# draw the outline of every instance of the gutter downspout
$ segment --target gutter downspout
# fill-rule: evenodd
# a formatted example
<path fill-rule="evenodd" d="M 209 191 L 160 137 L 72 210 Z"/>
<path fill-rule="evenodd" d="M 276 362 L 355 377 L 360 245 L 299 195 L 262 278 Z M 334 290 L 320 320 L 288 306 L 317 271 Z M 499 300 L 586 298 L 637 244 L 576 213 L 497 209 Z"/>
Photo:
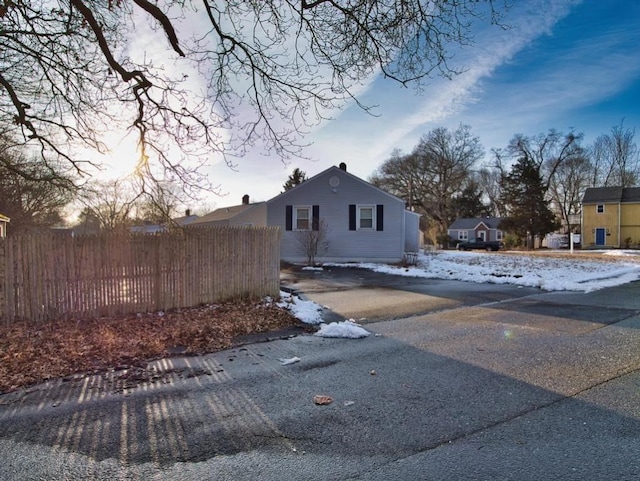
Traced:
<path fill-rule="evenodd" d="M 622 247 L 621 236 L 621 202 L 619 202 L 618 207 L 618 246 L 619 248 Z"/>

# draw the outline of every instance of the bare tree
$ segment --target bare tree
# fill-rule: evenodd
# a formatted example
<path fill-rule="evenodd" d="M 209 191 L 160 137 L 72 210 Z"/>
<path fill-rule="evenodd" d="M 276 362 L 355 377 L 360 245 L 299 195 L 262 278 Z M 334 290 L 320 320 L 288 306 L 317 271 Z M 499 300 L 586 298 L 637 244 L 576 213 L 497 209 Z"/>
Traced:
<path fill-rule="evenodd" d="M 323 254 L 328 249 L 328 225 L 324 219 L 320 219 L 316 222 L 315 222 L 311 229 L 305 230 L 300 230 L 295 232 L 296 236 L 296 240 L 301 250 L 307 258 L 307 264 L 311 266 L 315 265 L 317 256 Z"/>
<path fill-rule="evenodd" d="M 86 186 L 79 200 L 83 206 L 83 217 L 97 223 L 100 230 L 113 230 L 125 228 L 131 225 L 137 202 L 139 201 L 140 195 L 128 180 L 122 179 L 117 179 L 112 181 L 100 182 L 96 181 Z"/>
<path fill-rule="evenodd" d="M 494 217 L 503 217 L 507 215 L 507 210 L 502 202 L 501 177 L 504 170 L 494 165 L 490 167 L 486 166 L 481 168 L 477 173 L 476 177 L 480 188 L 485 196 L 485 204 L 487 207 L 488 214 Z"/>
<path fill-rule="evenodd" d="M 200 186 L 203 179 L 192 179 L 193 171 L 216 156 L 223 156 L 228 163 L 259 141 L 280 156 L 301 155 L 299 135 L 310 125 L 326 117 L 329 111 L 355 98 L 362 81 L 375 74 L 420 88 L 424 79 L 437 74 L 447 77 L 458 73 L 449 66 L 450 49 L 470 43 L 471 22 L 482 18 L 498 23 L 502 8 L 493 4 L 499 0 L 397 0 L 385 1 L 319 0 L 207 1 L 200 2 L 133 0 L 15 0 L 0 2 L 0 91 L 0 124 L 20 131 L 25 144 L 38 146 L 43 158 L 62 158 L 81 173 L 91 170 L 88 160 L 77 153 L 77 146 L 105 151 L 105 135 L 118 128 L 132 129 L 138 137 L 140 150 L 138 172 L 154 179 L 179 181 Z"/>
<path fill-rule="evenodd" d="M 530 159 L 542 178 L 543 188 L 548 191 L 550 183 L 556 172 L 565 161 L 574 156 L 583 154 L 583 150 L 580 144 L 584 135 L 571 132 L 566 135 L 551 128 L 546 134 L 540 134 L 530 137 L 518 134 L 513 137 L 506 149 L 494 149 L 493 153 L 496 159 L 496 164 L 500 170 L 505 165 L 522 158 Z"/>
<path fill-rule="evenodd" d="M 34 156 L 25 156 L 8 138 L 2 138 L 0 142 L 0 211 L 11 218 L 11 234 L 19 234 L 63 223 L 63 210 L 74 198 L 76 190 L 73 180 L 53 164 L 46 164 Z"/>
<path fill-rule="evenodd" d="M 635 129 L 624 128 L 624 120 L 617 126 L 613 127 L 610 134 L 604 134 L 598 137 L 591 148 L 591 156 L 593 168 L 592 175 L 592 186 L 613 186 L 628 187 L 637 185 L 640 180 L 640 153 L 634 140 Z"/>
<path fill-rule="evenodd" d="M 473 165 L 483 156 L 483 149 L 478 138 L 472 135 L 470 126 L 462 125 L 454 131 L 443 128 L 437 128 L 424 135 L 410 155 L 402 155 L 399 151 L 395 151 L 390 159 L 385 162 L 370 179 L 372 183 L 406 200 L 408 206 L 420 212 L 428 223 L 433 223 L 438 237 L 446 236 L 448 227 L 455 217 L 454 200 L 457 195 L 461 194 L 471 178 Z"/>
<path fill-rule="evenodd" d="M 590 186 L 590 178 L 593 167 L 587 155 L 574 155 L 561 164 L 556 171 L 550 182 L 548 194 L 557 213 L 559 213 L 564 226 L 568 230 L 570 225 L 568 217 L 572 214 L 579 214 L 581 210 L 581 204 L 585 189 Z"/>
<path fill-rule="evenodd" d="M 172 218 L 178 214 L 178 207 L 183 199 L 177 185 L 164 182 L 146 185 L 140 182 L 134 182 L 132 188 L 137 189 L 140 193 L 132 210 L 132 215 L 134 215 L 137 222 L 150 222 L 154 224 L 161 224 L 169 226 L 172 224 Z"/>

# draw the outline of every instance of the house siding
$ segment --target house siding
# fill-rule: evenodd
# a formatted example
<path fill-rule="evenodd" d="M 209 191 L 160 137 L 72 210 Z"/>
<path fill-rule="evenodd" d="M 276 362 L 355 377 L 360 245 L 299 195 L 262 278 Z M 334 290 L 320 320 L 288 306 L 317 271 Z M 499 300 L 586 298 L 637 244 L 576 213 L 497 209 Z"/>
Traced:
<path fill-rule="evenodd" d="M 405 248 L 405 209 L 403 201 L 337 168 L 332 168 L 267 202 L 267 225 L 281 227 L 281 259 L 290 262 L 306 262 L 306 255 L 300 245 L 298 231 L 287 230 L 286 217 L 287 206 L 317 206 L 320 220 L 326 225 L 327 251 L 318 253 L 316 260 L 321 262 L 375 261 L 382 262 L 398 262 L 402 260 Z M 372 206 L 376 214 L 376 222 L 371 230 L 350 230 L 350 205 L 361 205 Z M 379 213 L 383 211 L 383 219 L 379 219 Z M 379 223 L 383 230 L 376 230 Z"/>
<path fill-rule="evenodd" d="M 419 225 L 420 215 L 409 211 L 405 211 L 405 252 L 417 252 L 420 248 L 420 232 Z"/>
<path fill-rule="evenodd" d="M 621 204 L 620 229 L 620 238 L 621 246 L 625 246 L 625 239 L 631 239 L 631 244 L 640 244 L 640 203 L 629 204 Z"/>
<path fill-rule="evenodd" d="M 640 244 L 640 187 L 595 187 L 586 189 L 582 203 L 582 227 L 581 231 L 583 247 L 625 247 L 629 244 Z M 597 209 L 598 205 L 604 205 L 604 212 L 598 213 Z M 605 241 L 599 244 L 597 236 L 599 232 Z M 602 236 L 603 230 L 607 234 Z"/>
<path fill-rule="evenodd" d="M 583 215 L 582 244 L 586 247 L 619 247 L 620 241 L 618 226 L 620 221 L 620 204 L 600 202 L 601 203 L 583 205 Z M 598 229 L 605 229 L 606 234 L 603 245 L 596 245 L 596 233 Z M 597 205 L 604 205 L 604 213 L 598 213 L 597 209 Z"/>

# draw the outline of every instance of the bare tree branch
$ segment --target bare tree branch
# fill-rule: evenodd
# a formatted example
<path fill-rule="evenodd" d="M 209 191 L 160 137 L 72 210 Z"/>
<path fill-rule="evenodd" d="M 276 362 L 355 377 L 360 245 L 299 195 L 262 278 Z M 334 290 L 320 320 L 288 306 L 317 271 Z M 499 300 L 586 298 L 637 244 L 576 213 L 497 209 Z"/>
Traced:
<path fill-rule="evenodd" d="M 83 174 L 91 168 L 90 160 L 75 153 L 79 147 L 105 151 L 105 139 L 114 130 L 134 129 L 139 140 L 140 158 L 138 172 L 161 181 L 172 178 L 195 187 L 203 184 L 197 167 L 222 159 L 229 165 L 258 145 L 284 159 L 304 155 L 304 135 L 312 125 L 330 117 L 331 111 L 353 101 L 367 112 L 371 107 L 363 104 L 356 94 L 361 85 L 379 74 L 403 85 L 420 85 L 433 74 L 449 77 L 459 72 L 448 65 L 453 49 L 471 43 L 471 22 L 483 20 L 495 22 L 501 10 L 490 0 L 360 0 L 239 0 L 190 2 L 163 0 L 135 0 L 131 2 L 107 0 L 15 0 L 1 4 L 0 20 L 0 123 L 22 128 L 25 145 L 36 145 L 43 154 L 61 158 Z M 149 43 L 135 42 L 141 32 L 151 37 Z M 154 42 L 157 32 L 163 39 Z"/>

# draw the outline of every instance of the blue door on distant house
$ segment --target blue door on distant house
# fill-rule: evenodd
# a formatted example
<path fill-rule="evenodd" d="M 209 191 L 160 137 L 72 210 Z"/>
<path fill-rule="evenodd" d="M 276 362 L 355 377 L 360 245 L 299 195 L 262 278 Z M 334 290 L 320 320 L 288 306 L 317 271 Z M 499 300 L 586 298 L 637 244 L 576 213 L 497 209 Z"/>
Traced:
<path fill-rule="evenodd" d="M 605 244 L 605 240 L 606 230 L 603 228 L 597 228 L 596 231 L 596 237 L 595 242 L 596 246 L 604 246 Z"/>

